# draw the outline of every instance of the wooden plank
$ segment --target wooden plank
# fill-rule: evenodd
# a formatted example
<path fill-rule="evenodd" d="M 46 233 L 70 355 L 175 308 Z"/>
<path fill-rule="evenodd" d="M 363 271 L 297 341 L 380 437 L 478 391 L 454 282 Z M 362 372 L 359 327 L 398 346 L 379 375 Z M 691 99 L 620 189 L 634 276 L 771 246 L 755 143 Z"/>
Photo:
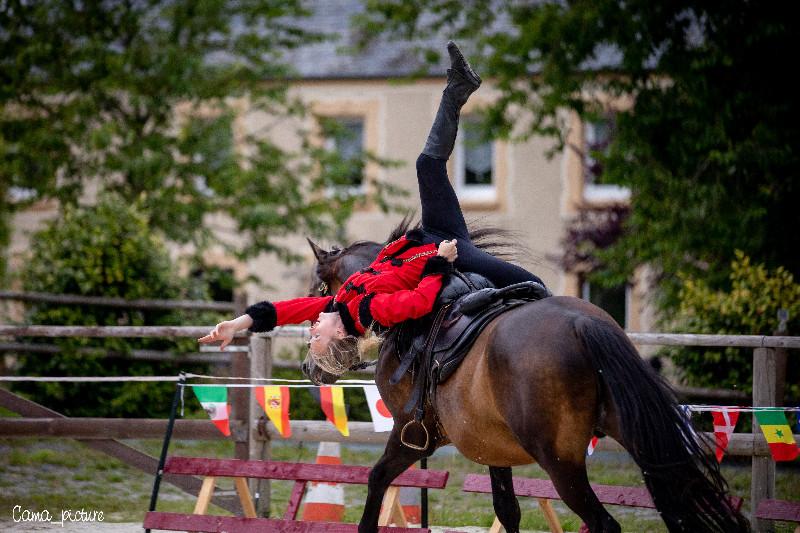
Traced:
<path fill-rule="evenodd" d="M 334 465 L 269 461 L 249 461 L 233 459 L 215 459 L 172 456 L 166 460 L 165 472 L 175 474 L 229 477 L 240 477 L 281 480 L 295 480 L 355 484 L 367 484 L 371 467 L 348 465 Z M 449 474 L 446 470 L 407 470 L 391 483 L 396 486 L 423 488 L 445 488 Z"/>
<path fill-rule="evenodd" d="M 356 524 L 319 522 L 304 522 L 276 519 L 181 514 L 177 513 L 147 512 L 142 527 L 151 529 L 181 531 L 194 531 L 208 533 L 262 533 L 266 531 L 273 533 L 357 533 L 358 528 Z M 382 533 L 431 533 L 429 528 L 420 528 L 380 527 L 378 531 Z"/>
<path fill-rule="evenodd" d="M 647 333 L 627 333 L 630 340 L 635 344 L 642 345 L 681 346 L 710 346 L 756 348 L 766 347 L 783 348 L 800 348 L 800 337 L 784 336 L 738 335 L 681 334 Z"/>
<path fill-rule="evenodd" d="M 0 336 L 55 337 L 125 337 L 136 338 L 159 337 L 179 337 L 198 338 L 207 334 L 213 327 L 212 325 L 200 326 L 68 326 L 34 325 L 20 326 L 0 325 Z M 302 326 L 282 326 L 262 335 L 270 337 L 300 337 L 307 335 L 308 327 Z M 234 339 L 234 343 L 245 342 L 249 335 L 244 332 L 239 332 Z"/>
<path fill-rule="evenodd" d="M 46 418 L 0 418 L 0 438 L 45 437 L 63 437 L 84 440 L 97 439 L 162 438 L 168 421 L 161 419 L 81 418 Z M 350 437 L 343 437 L 340 432 L 329 423 L 321 421 L 298 421 L 292 420 L 293 435 L 286 441 L 295 442 L 319 442 L 323 441 L 340 442 L 385 444 L 389 432 L 375 432 L 371 422 L 349 422 Z M 771 458 L 769 446 L 761 434 L 734 433 L 726 451 L 727 456 L 755 456 Z M 227 439 L 207 420 L 176 420 L 173 439 L 204 440 L 216 440 Z M 611 438 L 600 439 L 596 451 L 625 452 L 624 448 Z M 266 430 L 272 439 L 282 438 L 272 425 L 268 423 Z M 231 420 L 231 426 L 234 436 L 244 434 L 241 430 L 233 430 L 241 426 L 242 422 Z M 713 433 L 704 433 L 709 439 L 713 442 Z M 800 435 L 794 435 L 796 441 L 800 446 Z M 267 438 L 255 435 L 256 440 Z"/>
<path fill-rule="evenodd" d="M 649 491 L 644 487 L 634 487 L 594 484 L 590 485 L 601 503 L 609 505 L 616 505 L 645 508 L 655 508 Z M 551 481 L 546 479 L 520 478 L 513 478 L 514 491 L 516 496 L 520 496 L 540 498 L 551 500 L 561 500 Z M 471 492 L 491 494 L 492 490 L 489 475 L 468 474 L 465 478 L 462 490 L 466 492 Z M 731 503 L 738 510 L 742 504 L 742 498 L 735 496 L 729 496 Z"/>
<path fill-rule="evenodd" d="M 297 516 L 303 496 L 305 493 L 307 482 L 305 481 L 296 481 L 293 487 L 289 500 L 286 511 L 284 515 L 284 519 L 291 520 L 295 520 Z"/>
<path fill-rule="evenodd" d="M 257 516 L 252 497 L 246 479 L 242 478 L 235 478 L 234 480 L 236 489 L 239 496 L 240 500 L 245 516 L 249 518 L 256 518 Z"/>
<path fill-rule="evenodd" d="M 28 326 L 17 326 L 1 325 L 0 336 L 30 336 L 53 337 L 76 336 L 95 337 L 199 337 L 208 333 L 211 326 L 50 326 L 46 325 Z M 642 333 L 628 333 L 628 337 L 634 344 L 645 345 L 714 346 L 753 348 L 767 347 L 772 348 L 800 348 L 800 337 L 794 336 L 726 335 Z M 287 336 L 294 337 L 306 335 L 309 328 L 301 326 L 282 326 L 262 335 L 269 337 Z M 246 334 L 239 334 L 244 338 Z"/>
<path fill-rule="evenodd" d="M 760 502 L 755 512 L 755 516 L 760 519 L 777 520 L 800 523 L 800 501 L 791 501 L 783 500 L 765 499 Z"/>
<path fill-rule="evenodd" d="M 38 437 L 56 437 L 86 439 L 124 439 L 163 438 L 168 423 L 168 419 L 87 418 L 3 418 L 0 427 L 0 437 L 5 438 Z M 208 420 L 182 420 L 175 420 L 173 439 L 206 440 L 229 440 Z M 242 425 L 241 422 L 231 420 L 232 430 Z"/>
<path fill-rule="evenodd" d="M 84 445 L 113 457 L 128 465 L 138 469 L 150 475 L 154 475 L 158 467 L 158 459 L 120 442 L 107 437 L 96 440 L 76 439 Z M 18 396 L 0 387 L 0 406 L 27 417 L 45 417 L 51 420 L 67 419 L 64 415 L 30 400 Z M 201 480 L 194 477 L 166 475 L 163 479 L 191 495 L 196 496 L 201 488 Z M 235 513 L 241 512 L 238 503 L 233 499 L 226 497 L 215 497 L 212 502 L 225 510 Z M 0 425 L 0 429 L 4 427 L 5 422 Z M 7 418 L 3 421 L 15 420 Z M 163 430 L 159 437 L 163 437 Z"/>
<path fill-rule="evenodd" d="M 563 530 L 557 515 L 555 512 L 550 500 L 538 498 L 537 501 L 548 524 L 551 533 L 563 533 Z"/>
<path fill-rule="evenodd" d="M 197 515 L 205 515 L 206 513 L 215 488 L 215 478 L 212 476 L 208 476 L 203 479 L 202 487 L 200 491 L 194 508 L 193 513 Z"/>
<path fill-rule="evenodd" d="M 0 300 L 7 300 L 61 304 L 90 305 L 136 309 L 177 309 L 207 311 L 233 312 L 235 308 L 235 302 L 196 300 L 139 299 L 128 300 L 123 298 L 60 294 L 37 292 L 7 291 L 0 291 Z"/>
<path fill-rule="evenodd" d="M 390 486 L 387 490 L 384 496 L 381 510 L 378 521 L 378 526 L 387 526 L 393 523 L 401 527 L 406 527 L 407 523 L 399 501 L 399 487 L 395 486 Z"/>

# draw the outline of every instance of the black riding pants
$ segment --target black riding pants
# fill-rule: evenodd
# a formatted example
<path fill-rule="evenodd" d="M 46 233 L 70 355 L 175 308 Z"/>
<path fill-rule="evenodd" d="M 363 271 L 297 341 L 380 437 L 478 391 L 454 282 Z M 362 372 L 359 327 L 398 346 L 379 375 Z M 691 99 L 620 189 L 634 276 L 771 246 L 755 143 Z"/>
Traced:
<path fill-rule="evenodd" d="M 426 241 L 438 243 L 444 240 L 457 239 L 458 258 L 454 265 L 461 272 L 475 272 L 487 278 L 498 288 L 525 281 L 535 281 L 543 284 L 540 278 L 520 267 L 497 258 L 478 248 L 471 242 L 465 220 L 456 194 L 447 176 L 446 161 L 433 158 L 421 153 L 416 165 L 421 205 L 421 222 Z"/>

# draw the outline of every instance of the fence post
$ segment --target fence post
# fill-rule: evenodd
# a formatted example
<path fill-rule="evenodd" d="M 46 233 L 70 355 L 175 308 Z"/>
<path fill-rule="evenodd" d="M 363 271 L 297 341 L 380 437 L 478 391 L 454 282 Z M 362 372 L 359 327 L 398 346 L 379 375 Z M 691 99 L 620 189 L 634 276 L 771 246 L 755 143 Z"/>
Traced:
<path fill-rule="evenodd" d="M 263 409 L 258 405 L 253 389 L 247 389 L 250 391 L 249 418 L 251 425 L 248 432 L 249 450 L 249 459 L 270 460 L 271 450 L 271 445 L 266 427 L 267 421 Z M 250 377 L 255 378 L 270 378 L 272 374 L 272 348 L 273 338 L 254 335 L 250 337 Z M 257 515 L 268 517 L 270 510 L 270 480 L 256 480 L 250 479 L 250 490 L 254 496 Z M 251 422 L 258 420 L 257 424 L 253 427 Z"/>
<path fill-rule="evenodd" d="M 236 459 L 249 459 L 249 434 L 251 422 L 248 416 L 250 412 L 248 401 L 250 390 L 246 388 L 232 388 L 230 392 L 232 409 L 232 420 L 238 420 L 243 422 L 243 433 L 238 431 L 234 430 L 235 448 L 234 454 Z M 231 353 L 231 375 L 235 377 L 250 377 L 250 366 L 247 352 L 237 352 Z M 239 316 L 245 312 L 247 300 L 245 292 L 235 292 L 234 297 L 234 315 Z M 239 344 L 235 338 L 232 345 Z"/>
<path fill-rule="evenodd" d="M 753 356 L 753 407 L 775 405 L 776 399 L 776 354 L 773 348 L 755 348 Z M 753 455 L 752 460 L 751 501 L 751 514 L 754 515 L 759 502 L 765 499 L 775 498 L 775 463 L 771 456 L 766 457 Z M 752 518 L 753 532 L 773 532 L 772 522 Z M 755 416 L 753 416 L 752 430 L 755 439 L 762 439 L 761 430 Z"/>

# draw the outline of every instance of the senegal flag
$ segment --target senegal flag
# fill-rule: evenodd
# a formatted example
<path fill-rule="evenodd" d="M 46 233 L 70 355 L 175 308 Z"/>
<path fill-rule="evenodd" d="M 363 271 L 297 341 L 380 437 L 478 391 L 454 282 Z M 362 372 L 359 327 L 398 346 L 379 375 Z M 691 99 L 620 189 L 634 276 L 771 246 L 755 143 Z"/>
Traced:
<path fill-rule="evenodd" d="M 227 402 L 227 387 L 223 386 L 192 386 L 193 391 L 200 402 L 203 408 L 220 431 L 226 436 L 230 436 L 229 418 L 230 408 Z"/>
<path fill-rule="evenodd" d="M 343 388 L 338 386 L 323 386 L 310 389 L 311 394 L 319 401 L 322 409 L 326 417 L 340 432 L 344 436 L 349 436 L 348 422 L 343 397 Z"/>
<path fill-rule="evenodd" d="M 283 438 L 287 438 L 291 436 L 291 431 L 289 419 L 289 412 L 290 398 L 289 387 L 283 386 L 264 386 L 256 388 L 256 399 Z"/>
<path fill-rule="evenodd" d="M 798 457 L 798 447 L 784 413 L 779 410 L 773 410 L 771 411 L 755 411 L 756 418 L 769 445 L 774 461 L 791 461 Z"/>

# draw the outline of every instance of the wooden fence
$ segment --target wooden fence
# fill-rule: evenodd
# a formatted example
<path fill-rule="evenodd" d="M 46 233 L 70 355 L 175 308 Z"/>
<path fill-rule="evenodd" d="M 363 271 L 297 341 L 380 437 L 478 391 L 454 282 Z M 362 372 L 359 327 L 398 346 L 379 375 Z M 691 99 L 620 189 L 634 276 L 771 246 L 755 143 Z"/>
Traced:
<path fill-rule="evenodd" d="M 4 418 L 0 424 L 0 438 L 19 437 L 73 438 L 151 474 L 156 470 L 157 460 L 122 443 L 116 439 L 147 438 L 162 438 L 168 421 L 156 419 L 69 418 L 0 388 L 0 405 L 23 416 L 19 418 Z M 637 345 L 714 346 L 753 348 L 753 406 L 776 406 L 776 350 L 800 348 L 800 337 L 740 335 L 736 336 L 646 333 L 628 333 L 629 338 Z M 262 411 L 248 388 L 231 388 L 231 428 L 237 459 L 269 459 L 271 440 L 281 438 L 272 425 L 267 423 Z M 305 327 L 281 327 L 267 334 L 237 337 L 229 351 L 215 354 L 214 362 L 231 362 L 231 377 L 270 378 L 274 367 L 280 366 L 273 359 L 273 338 L 285 336 L 298 338 L 307 334 Z M 208 332 L 209 326 L 90 327 L 76 326 L 0 326 L 0 337 L 131 337 L 200 337 Z M 731 455 L 752 456 L 751 506 L 754 510 L 758 502 L 775 496 L 775 465 L 767 445 L 754 418 L 752 434 L 734 434 L 728 450 Z M 377 444 L 386 443 L 388 433 L 375 433 L 369 422 L 349 422 L 350 436 L 345 438 L 327 422 L 292 420 L 292 441 L 326 441 Z M 176 420 L 174 437 L 181 439 L 212 439 L 225 438 L 208 422 L 201 420 Z M 167 477 L 166 480 L 193 494 L 199 490 L 200 480 Z M 219 497 L 214 502 L 223 507 L 236 512 L 239 504 L 230 498 Z M 602 439 L 599 449 L 622 451 L 622 446 L 610 439 Z M 260 497 L 260 508 L 269 508 L 269 488 Z M 139 353 L 138 358 L 157 357 L 164 354 Z M 242 298 L 231 308 L 241 313 Z M 14 349 L 19 343 L 7 342 L 0 346 Z M 764 527 L 754 523 L 756 531 Z M 194 356 L 212 355 L 201 353 Z"/>

